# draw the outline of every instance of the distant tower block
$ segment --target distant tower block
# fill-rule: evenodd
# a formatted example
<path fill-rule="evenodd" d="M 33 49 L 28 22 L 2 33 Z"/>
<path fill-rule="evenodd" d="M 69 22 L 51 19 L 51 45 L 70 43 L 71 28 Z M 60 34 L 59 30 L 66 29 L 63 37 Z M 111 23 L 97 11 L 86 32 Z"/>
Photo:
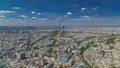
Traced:
<path fill-rule="evenodd" d="M 31 34 L 29 34 L 28 37 L 27 41 L 27 45 L 29 45 L 31 41 Z"/>
<path fill-rule="evenodd" d="M 28 35 L 27 44 L 27 48 L 25 49 L 30 50 L 31 50 L 30 44 L 31 40 L 31 34 Z"/>

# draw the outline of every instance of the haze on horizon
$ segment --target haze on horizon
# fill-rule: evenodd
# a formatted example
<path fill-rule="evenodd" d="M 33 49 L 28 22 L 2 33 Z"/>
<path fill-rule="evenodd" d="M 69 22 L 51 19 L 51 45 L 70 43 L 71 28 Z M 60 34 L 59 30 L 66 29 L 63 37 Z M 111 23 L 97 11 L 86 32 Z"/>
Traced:
<path fill-rule="evenodd" d="M 120 0 L 0 0 L 0 26 L 56 26 L 60 24 L 58 23 L 62 23 L 65 26 L 120 26 L 120 6 Z"/>

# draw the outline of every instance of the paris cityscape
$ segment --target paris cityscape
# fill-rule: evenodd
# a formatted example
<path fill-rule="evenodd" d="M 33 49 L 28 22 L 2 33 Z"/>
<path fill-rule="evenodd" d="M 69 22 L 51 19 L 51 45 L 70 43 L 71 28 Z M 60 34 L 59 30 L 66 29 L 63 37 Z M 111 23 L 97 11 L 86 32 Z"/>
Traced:
<path fill-rule="evenodd" d="M 120 5 L 120 1 L 118 0 L 0 0 L 0 68 L 120 68 Z"/>
<path fill-rule="evenodd" d="M 120 64 L 120 57 L 119 53 L 120 47 L 120 28 L 112 28 L 102 27 L 104 28 L 98 27 L 83 27 L 79 28 L 72 28 L 66 29 L 60 28 L 53 30 L 55 29 L 46 29 L 26 30 L 0 30 L 0 65 L 1 67 L 10 68 L 110 68 L 117 67 L 119 68 Z"/>

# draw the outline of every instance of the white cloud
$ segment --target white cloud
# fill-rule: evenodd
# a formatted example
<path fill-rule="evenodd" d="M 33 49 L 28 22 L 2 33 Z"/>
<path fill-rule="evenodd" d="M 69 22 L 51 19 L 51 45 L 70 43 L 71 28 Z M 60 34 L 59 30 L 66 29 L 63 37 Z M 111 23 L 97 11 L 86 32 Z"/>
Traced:
<path fill-rule="evenodd" d="M 64 17 L 68 17 L 68 15 L 64 15 Z"/>
<path fill-rule="evenodd" d="M 69 15 L 72 15 L 72 12 L 68 12 L 65 14 Z"/>
<path fill-rule="evenodd" d="M 97 17 L 99 15 L 97 14 L 96 14 L 91 17 Z"/>
<path fill-rule="evenodd" d="M 32 17 L 32 19 L 36 19 L 38 17 Z"/>
<path fill-rule="evenodd" d="M 46 21 L 48 19 L 46 18 L 39 18 L 36 20 L 41 21 Z"/>
<path fill-rule="evenodd" d="M 84 18 L 92 18 L 90 16 L 86 15 L 80 17 Z"/>
<path fill-rule="evenodd" d="M 81 11 L 83 11 L 87 10 L 87 8 L 81 8 Z"/>
<path fill-rule="evenodd" d="M 94 7 L 93 10 L 97 10 L 98 8 L 99 7 Z"/>
<path fill-rule="evenodd" d="M 41 13 L 36 13 L 39 15 L 41 15 Z"/>
<path fill-rule="evenodd" d="M 0 18 L 4 18 L 6 16 L 0 15 Z"/>
<path fill-rule="evenodd" d="M 35 14 L 36 12 L 35 11 L 31 11 L 31 14 Z"/>
<path fill-rule="evenodd" d="M 13 13 L 15 13 L 15 11 L 11 11 L 7 10 L 8 11 L 4 10 L 1 10 L 0 13 L 1 14 Z"/>
<path fill-rule="evenodd" d="M 28 16 L 25 15 L 21 15 L 17 17 L 25 18 Z"/>
<path fill-rule="evenodd" d="M 21 9 L 18 7 L 11 7 L 14 9 Z"/>

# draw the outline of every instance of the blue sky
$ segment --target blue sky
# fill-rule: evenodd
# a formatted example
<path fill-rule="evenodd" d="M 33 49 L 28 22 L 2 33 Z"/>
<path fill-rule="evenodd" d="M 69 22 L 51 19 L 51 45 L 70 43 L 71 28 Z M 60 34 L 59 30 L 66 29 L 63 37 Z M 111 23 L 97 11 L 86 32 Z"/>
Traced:
<path fill-rule="evenodd" d="M 120 19 L 119 21 L 120 15 L 120 0 L 0 0 L 0 26 L 54 26 L 58 25 L 60 23 L 67 26 L 117 26 L 119 25 L 120 27 Z"/>

